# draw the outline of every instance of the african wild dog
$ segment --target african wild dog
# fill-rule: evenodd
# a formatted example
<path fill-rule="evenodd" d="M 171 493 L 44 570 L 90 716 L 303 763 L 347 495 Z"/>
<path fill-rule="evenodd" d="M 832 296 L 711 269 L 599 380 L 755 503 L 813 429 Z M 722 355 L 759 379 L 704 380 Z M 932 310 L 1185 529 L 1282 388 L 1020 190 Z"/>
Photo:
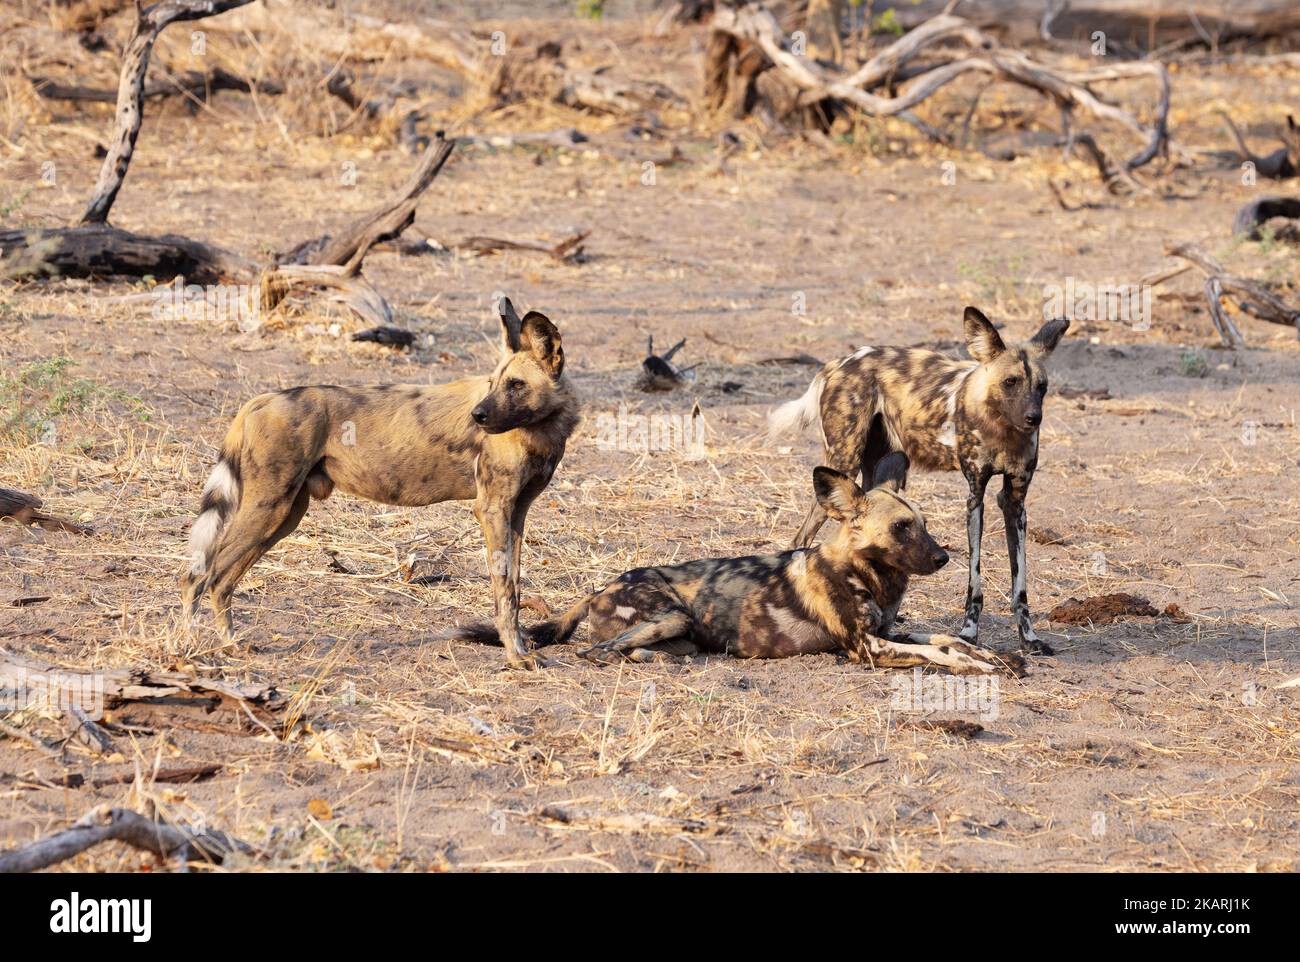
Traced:
<path fill-rule="evenodd" d="M 819 422 L 827 464 L 852 475 L 870 476 L 878 460 L 890 452 L 901 450 L 921 469 L 962 471 L 968 483 L 967 520 L 970 562 L 965 622 L 958 636 L 974 643 L 983 605 L 980 566 L 984 492 L 993 474 L 1003 475 L 1003 488 L 997 500 L 1004 513 L 1013 585 L 1013 603 L 1022 649 L 1051 655 L 1052 651 L 1033 631 L 1027 600 L 1025 498 L 1037 464 L 1039 433 L 1048 381 L 1043 364 L 1070 325 L 1068 319 L 1049 320 L 1027 343 L 1007 345 L 987 318 L 974 307 L 966 307 L 964 321 L 967 346 L 973 360 L 958 360 L 930 350 L 892 347 L 864 347 L 848 357 L 825 365 L 803 396 L 774 410 L 769 418 L 773 437 Z M 815 499 L 793 545 L 808 546 L 827 517 L 824 507 Z M 886 609 L 886 625 L 892 622 L 897 609 Z"/>
<path fill-rule="evenodd" d="M 899 494 L 907 469 L 907 456 L 895 452 L 876 466 L 875 486 L 867 493 L 845 475 L 823 466 L 813 472 L 815 496 L 828 514 L 842 523 L 836 538 L 811 550 L 791 550 L 777 555 L 702 560 L 667 566 L 633 569 L 580 601 L 561 616 L 527 628 L 529 639 L 538 646 L 566 642 L 581 622 L 590 618 L 591 646 L 581 654 L 598 662 L 625 657 L 638 661 L 673 660 L 701 653 L 722 653 L 751 658 L 782 657 L 815 652 L 845 651 L 850 660 L 886 667 L 934 665 L 959 673 L 1023 672 L 1020 655 L 1000 656 L 947 635 L 885 635 L 884 612 L 895 610 L 912 575 L 933 573 L 948 561 L 947 553 L 933 541 L 917 508 Z M 498 635 L 491 625 L 479 624 L 449 632 L 450 636 L 495 643 Z"/>
<path fill-rule="evenodd" d="M 311 498 L 324 499 L 335 489 L 385 504 L 420 506 L 451 500 L 474 500 L 474 512 L 483 532 L 496 609 L 496 621 L 511 666 L 531 666 L 535 662 L 520 638 L 518 623 L 520 554 L 527 510 L 548 483 L 579 419 L 577 399 L 563 375 L 564 355 L 559 332 L 547 317 L 533 310 L 520 319 L 507 298 L 497 304 L 503 327 L 503 356 L 493 373 L 434 386 L 407 385 L 358 388 L 332 386 L 302 387 L 255 397 L 239 411 L 223 443 L 220 460 L 208 479 L 190 539 L 191 566 L 181 580 L 189 617 L 197 612 L 204 590 L 210 595 L 219 629 L 228 639 L 232 633 L 230 599 L 239 580 L 264 553 L 298 527 Z"/>

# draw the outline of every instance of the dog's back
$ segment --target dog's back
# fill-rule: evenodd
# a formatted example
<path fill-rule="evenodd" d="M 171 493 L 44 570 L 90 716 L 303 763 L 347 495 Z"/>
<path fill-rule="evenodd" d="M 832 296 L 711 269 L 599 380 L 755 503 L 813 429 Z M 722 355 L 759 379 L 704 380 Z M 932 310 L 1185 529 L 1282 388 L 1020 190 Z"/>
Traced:
<path fill-rule="evenodd" d="M 827 363 L 803 397 L 777 408 L 770 417 L 770 433 L 775 437 L 816 425 L 832 463 L 855 464 L 858 451 L 904 451 L 913 465 L 930 470 L 954 470 L 958 467 L 956 447 L 956 408 L 961 385 L 978 364 L 973 361 L 955 359 L 930 349 L 887 347 L 864 347 L 845 358 Z"/>

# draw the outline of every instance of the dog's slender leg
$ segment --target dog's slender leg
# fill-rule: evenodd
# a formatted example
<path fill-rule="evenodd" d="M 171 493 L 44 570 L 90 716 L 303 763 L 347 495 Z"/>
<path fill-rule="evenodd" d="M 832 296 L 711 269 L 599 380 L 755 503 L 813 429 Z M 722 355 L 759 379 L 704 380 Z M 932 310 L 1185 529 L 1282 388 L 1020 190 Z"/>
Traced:
<path fill-rule="evenodd" d="M 634 662 L 657 663 L 684 663 L 703 654 L 703 650 L 684 637 L 658 643 L 644 648 L 634 648 L 626 651 L 626 657 Z"/>
<path fill-rule="evenodd" d="M 510 522 L 513 513 L 514 497 L 504 498 L 498 495 L 488 495 L 480 484 L 480 493 L 474 507 L 484 538 L 488 571 L 492 586 L 496 626 L 509 666 L 517 668 L 536 668 L 536 663 L 530 654 L 519 629 L 519 609 L 518 584 L 515 579 L 513 532 Z"/>
<path fill-rule="evenodd" d="M 997 498 L 1004 516 L 1012 582 L 1013 611 L 1016 619 L 1022 651 L 1050 655 L 1054 653 L 1052 648 L 1038 637 L 1033 629 L 1027 601 L 1026 539 L 1027 521 L 1025 502 L 1029 482 L 1028 478 L 1014 478 L 1008 475 L 1004 479 L 1003 487 Z"/>
<path fill-rule="evenodd" d="M 945 668 L 955 674 L 980 674 L 1003 673 L 1018 677 L 1024 674 L 1023 660 L 1016 656 L 1003 656 L 967 643 L 952 635 L 929 635 L 929 644 L 914 644 L 892 641 L 870 634 L 856 643 L 858 660 L 871 663 L 878 667 L 908 667 L 928 665 Z"/>
<path fill-rule="evenodd" d="M 881 637 L 895 639 L 901 635 L 892 631 L 898 617 L 898 611 L 902 601 L 901 597 L 891 605 L 880 608 L 880 619 L 878 627 L 878 632 Z"/>
<path fill-rule="evenodd" d="M 978 474 L 966 474 L 970 490 L 967 505 L 967 520 L 969 555 L 968 589 L 966 599 L 964 622 L 958 636 L 967 642 L 974 642 L 978 636 L 979 622 L 983 605 L 983 597 L 981 573 L 981 553 L 985 492 L 992 473 L 985 468 Z"/>
<path fill-rule="evenodd" d="M 187 572 L 182 581 L 182 607 L 186 617 L 187 630 L 192 625 L 199 612 L 203 595 L 207 589 L 208 581 L 208 575 L 194 576 Z"/>
<path fill-rule="evenodd" d="M 1025 674 L 1025 660 L 1019 653 L 1008 653 L 1004 654 L 978 646 L 971 645 L 949 634 L 910 632 L 891 634 L 885 639 L 892 643 L 913 646 L 946 646 L 959 652 L 990 663 L 1018 678 Z"/>
<path fill-rule="evenodd" d="M 516 499 L 511 516 L 512 547 L 511 556 L 512 576 L 517 586 L 521 583 L 521 557 L 526 519 L 530 506 L 545 487 L 545 483 L 521 491 Z"/>
<path fill-rule="evenodd" d="M 691 622 L 689 613 L 682 610 L 671 610 L 657 615 L 655 620 L 642 621 L 611 639 L 593 646 L 581 652 L 579 656 L 595 661 L 607 662 L 616 659 L 612 656 L 631 649 L 643 648 L 658 643 L 675 639 L 688 634 Z"/>
<path fill-rule="evenodd" d="M 282 523 L 282 512 L 254 512 L 248 511 L 234 517 L 221 539 L 221 547 L 212 563 L 212 574 L 208 579 L 208 597 L 212 602 L 212 613 L 222 637 L 227 641 L 234 640 L 234 620 L 230 613 L 230 600 L 243 577 L 277 540 L 273 535 Z M 283 512 L 290 511 L 289 504 L 285 504 Z"/>
<path fill-rule="evenodd" d="M 224 531 L 208 577 L 209 593 L 218 630 L 227 641 L 233 639 L 233 621 L 231 613 L 231 599 L 238 582 L 267 550 L 296 528 L 307 508 L 309 495 L 304 486 L 274 503 L 271 508 L 253 508 L 262 503 L 257 491 L 249 490 L 241 502 L 241 506 Z"/>

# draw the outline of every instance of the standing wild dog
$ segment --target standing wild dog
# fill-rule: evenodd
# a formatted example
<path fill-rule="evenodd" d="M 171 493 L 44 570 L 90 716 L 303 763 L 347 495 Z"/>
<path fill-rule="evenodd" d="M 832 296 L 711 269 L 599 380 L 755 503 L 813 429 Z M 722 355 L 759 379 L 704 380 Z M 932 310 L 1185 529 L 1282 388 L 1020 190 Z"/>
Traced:
<path fill-rule="evenodd" d="M 803 396 L 774 410 L 769 418 L 773 437 L 819 422 L 827 464 L 851 475 L 871 476 L 877 462 L 891 451 L 904 451 L 914 465 L 931 470 L 961 470 L 968 483 L 967 520 L 970 562 L 965 618 L 959 637 L 975 642 L 983 603 L 980 562 L 985 488 L 994 474 L 1003 475 L 1003 486 L 997 500 L 1004 514 L 1013 586 L 1013 604 L 1022 650 L 1049 654 L 1053 651 L 1033 631 L 1027 600 L 1025 498 L 1037 464 L 1039 433 L 1048 381 L 1043 364 L 1070 325 L 1067 319 L 1050 320 L 1026 343 L 1008 346 L 982 312 L 969 306 L 964 313 L 965 338 L 973 360 L 958 360 L 930 350 L 892 347 L 865 347 L 848 357 L 825 365 Z M 819 499 L 814 501 L 793 544 L 808 546 L 828 516 Z M 898 611 L 889 608 L 885 621 L 891 622 Z"/>
<path fill-rule="evenodd" d="M 520 553 L 528 508 L 549 482 L 579 417 L 577 399 L 563 375 L 564 355 L 559 332 L 547 317 L 533 310 L 520 319 L 507 298 L 497 304 L 503 327 L 503 356 L 493 373 L 434 386 L 405 385 L 355 388 L 333 386 L 301 387 L 255 397 L 239 411 L 223 443 L 219 462 L 208 479 L 190 539 L 191 566 L 181 579 L 188 615 L 196 614 L 204 590 L 209 593 L 219 629 L 228 639 L 232 634 L 231 597 L 239 580 L 264 553 L 298 527 L 311 498 L 324 499 L 335 489 L 385 504 L 420 506 L 451 500 L 474 500 L 474 511 L 483 533 L 496 610 L 496 623 L 511 666 L 531 666 L 534 661 L 520 638 L 518 623 Z"/>
<path fill-rule="evenodd" d="M 566 642 L 580 623 L 589 618 L 592 644 L 582 655 L 598 662 L 627 657 L 637 661 L 674 660 L 704 652 L 755 658 L 782 657 L 815 652 L 844 651 L 851 660 L 884 667 L 939 666 L 957 673 L 1024 672 L 1020 655 L 1001 656 L 945 634 L 887 635 L 886 611 L 895 611 L 912 575 L 933 573 L 948 561 L 947 553 L 933 541 L 917 508 L 899 494 L 907 471 L 907 456 L 897 452 L 881 460 L 874 475 L 875 485 L 868 493 L 840 472 L 819 466 L 812 475 L 818 504 L 842 524 L 834 540 L 810 550 L 792 550 L 776 555 L 701 560 L 668 566 L 633 569 L 580 601 L 561 616 L 527 628 L 529 639 L 538 646 Z M 495 643 L 499 635 L 491 625 L 479 624 L 452 631 L 451 636 Z"/>

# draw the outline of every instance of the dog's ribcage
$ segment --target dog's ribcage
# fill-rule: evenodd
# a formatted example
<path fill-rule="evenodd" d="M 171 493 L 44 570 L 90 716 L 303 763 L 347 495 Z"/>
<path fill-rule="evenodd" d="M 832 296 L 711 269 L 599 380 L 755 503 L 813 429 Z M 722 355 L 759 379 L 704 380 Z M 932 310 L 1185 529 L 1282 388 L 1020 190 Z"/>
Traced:
<path fill-rule="evenodd" d="M 822 425 L 828 451 L 840 459 L 857 456 L 865 447 L 873 419 L 880 416 L 890 449 L 904 451 L 914 467 L 932 470 L 954 470 L 959 468 L 957 454 L 957 423 L 959 396 L 966 379 L 978 365 L 973 361 L 961 361 L 924 349 L 868 346 L 824 370 L 825 382 L 821 400 Z"/>

